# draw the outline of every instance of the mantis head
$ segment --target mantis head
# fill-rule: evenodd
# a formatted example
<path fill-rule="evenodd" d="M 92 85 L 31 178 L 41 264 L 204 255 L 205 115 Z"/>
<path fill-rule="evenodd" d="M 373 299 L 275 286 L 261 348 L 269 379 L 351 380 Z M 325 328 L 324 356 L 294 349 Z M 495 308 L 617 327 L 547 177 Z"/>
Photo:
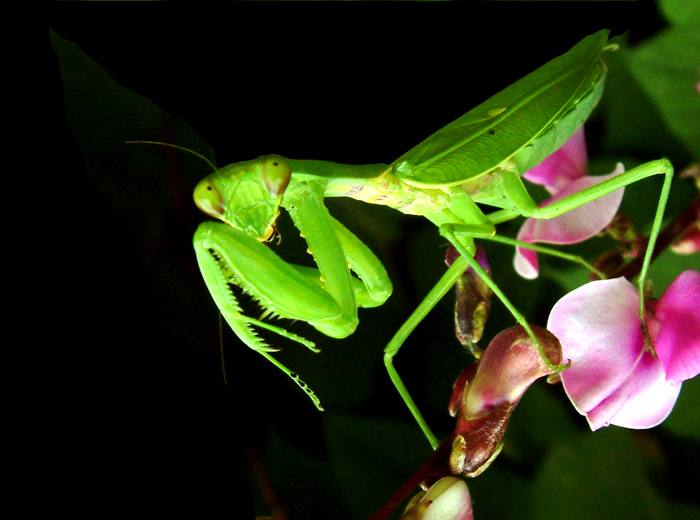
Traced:
<path fill-rule="evenodd" d="M 210 165 L 214 172 L 198 182 L 193 194 L 195 204 L 204 212 L 261 241 L 268 241 L 274 232 L 274 225 L 279 214 L 279 208 L 291 178 L 291 166 L 286 159 L 278 155 L 270 155 L 262 156 L 254 160 L 235 163 L 219 169 L 206 157 L 190 149 L 169 143 L 143 140 L 126 141 L 126 144 L 152 144 L 170 147 L 188 152 L 200 158 Z"/>
<path fill-rule="evenodd" d="M 254 160 L 231 164 L 206 177 L 196 185 L 193 195 L 196 205 L 204 212 L 261 241 L 269 240 L 274 231 L 274 225 L 279 214 L 279 208 L 291 177 L 291 166 L 285 158 L 277 155 L 266 155 Z"/>

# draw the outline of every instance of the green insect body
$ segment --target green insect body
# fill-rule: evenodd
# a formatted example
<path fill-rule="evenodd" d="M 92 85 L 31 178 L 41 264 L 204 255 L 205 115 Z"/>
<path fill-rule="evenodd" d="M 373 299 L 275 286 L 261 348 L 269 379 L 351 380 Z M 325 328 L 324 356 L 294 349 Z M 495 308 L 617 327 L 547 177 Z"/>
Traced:
<path fill-rule="evenodd" d="M 393 367 L 392 360 L 408 335 L 469 265 L 483 278 L 520 324 L 530 330 L 527 323 L 473 258 L 474 239 L 494 236 L 497 224 L 519 216 L 554 217 L 638 180 L 662 172 L 669 183 L 673 170 L 665 159 L 644 165 L 544 208 L 538 208 L 522 184 L 520 176 L 559 148 L 586 120 L 602 95 L 606 69 L 600 58 L 606 48 L 608 31 L 603 30 L 584 39 L 567 53 L 547 63 L 435 133 L 390 164 L 348 165 L 316 160 L 294 160 L 272 155 L 219 168 L 199 183 L 193 192 L 197 207 L 222 222 L 203 222 L 195 233 L 194 245 L 203 277 L 222 315 L 240 339 L 297 381 L 320 408 L 318 398 L 296 375 L 269 354 L 275 349 L 260 339 L 254 329 L 264 328 L 315 349 L 312 343 L 268 322 L 244 315 L 230 287 L 238 286 L 261 304 L 264 318 L 275 316 L 306 322 L 329 337 L 342 338 L 351 334 L 358 325 L 357 307 L 379 307 L 390 295 L 393 287 L 383 266 L 369 248 L 329 214 L 322 201 L 326 197 L 349 197 L 369 203 L 386 205 L 399 211 L 428 218 L 461 254 L 385 349 L 385 363 L 395 385 L 433 445 L 437 445 Z M 317 269 L 286 263 L 264 243 L 272 238 L 281 207 L 288 212 L 307 243 Z M 486 215 L 476 203 L 500 208 Z M 657 213 L 659 224 L 665 201 L 662 196 Z"/>

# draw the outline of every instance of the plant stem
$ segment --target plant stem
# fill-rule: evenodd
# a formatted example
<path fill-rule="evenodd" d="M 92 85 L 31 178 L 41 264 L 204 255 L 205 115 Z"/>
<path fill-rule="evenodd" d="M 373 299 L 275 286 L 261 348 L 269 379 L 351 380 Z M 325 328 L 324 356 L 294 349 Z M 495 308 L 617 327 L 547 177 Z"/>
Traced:
<path fill-rule="evenodd" d="M 433 451 L 427 459 L 394 493 L 373 515 L 369 520 L 387 520 L 398 507 L 422 484 L 427 488 L 442 477 L 451 475 L 449 468 L 449 457 L 454 437 L 453 433 L 447 437 L 437 449 Z"/>

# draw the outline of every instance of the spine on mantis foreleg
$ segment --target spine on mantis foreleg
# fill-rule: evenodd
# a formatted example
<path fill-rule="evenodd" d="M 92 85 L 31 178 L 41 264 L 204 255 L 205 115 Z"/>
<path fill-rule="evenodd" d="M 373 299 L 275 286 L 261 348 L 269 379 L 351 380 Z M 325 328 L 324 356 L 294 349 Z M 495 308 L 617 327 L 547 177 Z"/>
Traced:
<path fill-rule="evenodd" d="M 203 223 L 197 231 L 194 238 L 195 251 L 202 275 L 212 297 L 224 318 L 237 336 L 249 347 L 262 355 L 286 374 L 308 395 L 319 410 L 323 411 L 320 401 L 315 394 L 300 377 L 269 354 L 277 350 L 264 342 L 257 334 L 253 328 L 255 326 L 270 330 L 287 338 L 303 344 L 312 350 L 318 352 L 313 343 L 284 329 L 245 316 L 230 286 L 235 280 L 233 273 L 225 267 L 225 263 L 222 258 L 218 257 L 216 252 L 205 247 L 207 229 L 207 225 Z"/>
<path fill-rule="evenodd" d="M 280 316 L 293 320 L 302 320 L 319 327 L 337 318 L 339 311 L 337 303 L 319 286 L 310 282 L 298 269 L 282 260 L 270 249 L 254 238 L 226 224 L 206 221 L 199 226 L 194 238 L 194 243 L 203 276 L 222 313 L 227 313 L 229 300 L 221 295 L 229 293 L 229 285 L 236 285 L 258 302 L 267 315 Z M 297 341 L 296 337 L 287 332 L 246 316 L 241 316 L 239 307 L 231 307 L 231 313 L 234 320 L 244 319 L 258 326 L 267 328 Z M 209 273 L 212 269 L 216 270 L 215 274 Z"/>
<path fill-rule="evenodd" d="M 276 350 L 265 343 L 256 333 L 251 326 L 250 322 L 246 320 L 241 308 L 229 285 L 230 281 L 229 275 L 223 271 L 221 259 L 216 258 L 215 253 L 200 246 L 201 241 L 199 229 L 195 236 L 195 252 L 202 276 L 214 301 L 219 309 L 225 309 L 226 312 L 221 311 L 224 318 L 235 333 L 248 347 L 259 352 L 267 352 Z"/>
<path fill-rule="evenodd" d="M 361 283 L 355 293 L 356 304 L 360 307 L 376 307 L 381 305 L 388 299 L 392 292 L 392 284 L 383 265 L 367 246 L 332 216 L 331 221 L 337 237 L 344 251 L 349 267 L 360 279 Z"/>

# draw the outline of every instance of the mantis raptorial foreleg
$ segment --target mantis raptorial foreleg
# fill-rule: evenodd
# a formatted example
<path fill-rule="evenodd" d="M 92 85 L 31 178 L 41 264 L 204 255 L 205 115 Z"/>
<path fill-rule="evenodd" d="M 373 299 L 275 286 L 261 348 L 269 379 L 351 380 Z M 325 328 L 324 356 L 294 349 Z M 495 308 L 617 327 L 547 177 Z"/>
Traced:
<path fill-rule="evenodd" d="M 357 325 L 357 306 L 380 306 L 391 293 L 391 284 L 385 271 L 378 259 L 352 233 L 330 216 L 322 201 L 322 187 L 311 181 L 302 189 L 298 189 L 285 205 L 305 239 L 319 269 L 289 264 L 276 255 L 266 244 L 231 226 L 222 223 L 208 222 L 201 224 L 195 235 L 194 244 L 199 264 L 206 284 L 223 316 L 240 339 L 263 355 L 289 376 L 310 396 L 317 407 L 321 408 L 318 400 L 311 390 L 290 370 L 270 355 L 273 350 L 260 339 L 252 326 L 269 330 L 317 351 L 313 343 L 281 328 L 245 315 L 231 289 L 231 285 L 239 286 L 259 302 L 265 310 L 265 316 L 273 315 L 307 322 L 328 336 L 342 338 L 352 333 Z M 350 275 L 350 268 L 358 274 L 360 281 Z"/>
<path fill-rule="evenodd" d="M 215 269 L 207 269 L 207 273 L 212 272 L 220 272 L 226 281 L 223 287 L 219 280 L 206 276 L 205 281 L 210 289 L 216 284 L 217 294 L 228 290 L 226 283 L 239 285 L 256 299 L 264 303 L 274 313 L 289 319 L 298 319 L 321 324 L 328 320 L 338 317 L 340 311 L 336 302 L 327 292 L 300 274 L 294 266 L 283 261 L 267 246 L 229 226 L 213 222 L 205 222 L 199 226 L 194 239 L 195 250 L 201 265 L 208 261 L 207 254 L 217 264 Z M 283 283 L 286 288 L 285 294 L 272 294 L 275 286 Z M 266 304 L 274 297 L 274 302 L 272 306 Z M 247 317 L 236 317 L 237 320 L 247 320 Z"/>
<path fill-rule="evenodd" d="M 304 189 L 298 190 L 294 197 L 290 197 L 286 205 L 294 222 L 307 242 L 309 251 L 317 265 L 326 293 L 337 305 L 336 314 L 325 319 L 309 323 L 328 336 L 342 338 L 352 333 L 358 325 L 356 300 L 352 287 L 350 271 L 343 248 L 338 239 L 330 216 L 323 202 L 323 189 L 317 182 L 308 182 Z"/>
<path fill-rule="evenodd" d="M 344 226 L 332 217 L 330 217 L 336 235 L 345 253 L 346 260 L 350 268 L 360 279 L 361 283 L 356 284 L 355 292 L 355 299 L 358 307 L 372 308 L 382 305 L 392 293 L 392 285 L 384 267 L 379 260 L 366 245 Z M 352 282 L 358 282 L 353 277 Z"/>
<path fill-rule="evenodd" d="M 472 237 L 480 235 L 488 240 L 487 228 L 475 233 L 474 226 L 446 223 L 440 225 L 440 233 L 449 240 L 461 255 L 446 272 L 416 310 L 402 326 L 385 349 L 384 359 L 389 375 L 433 448 L 439 445 L 437 439 L 426 423 L 393 366 L 393 359 L 409 335 L 426 315 L 448 291 L 467 267 L 471 267 L 485 282 L 506 307 L 518 323 L 523 326 L 538 347 L 542 350 L 540 343 L 532 331 L 524 316 L 517 310 L 493 280 L 473 257 Z M 515 182 L 506 185 L 519 190 L 510 199 L 519 201 L 519 208 L 525 216 L 531 216 L 535 218 L 554 218 L 635 182 L 654 175 L 664 175 L 664 180 L 638 283 L 640 297 L 639 312 L 644 325 L 644 287 L 656 240 L 660 230 L 673 175 L 673 167 L 668 160 L 663 159 L 647 163 L 544 207 L 538 207 L 526 191 L 518 189 L 523 183 Z M 503 210 L 494 213 L 494 223 L 507 220 L 504 215 L 509 214 L 513 217 L 512 210 Z"/>

